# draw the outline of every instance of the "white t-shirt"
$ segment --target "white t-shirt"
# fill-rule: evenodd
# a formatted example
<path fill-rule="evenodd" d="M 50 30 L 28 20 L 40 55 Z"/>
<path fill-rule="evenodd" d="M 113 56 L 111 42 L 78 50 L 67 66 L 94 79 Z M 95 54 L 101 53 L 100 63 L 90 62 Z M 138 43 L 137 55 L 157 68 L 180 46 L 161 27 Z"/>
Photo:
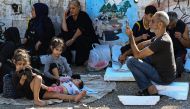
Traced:
<path fill-rule="evenodd" d="M 66 88 L 68 92 L 68 94 L 73 95 L 75 95 L 79 93 L 80 91 L 78 87 L 71 81 L 67 81 L 60 84 L 60 86 L 62 86 Z"/>

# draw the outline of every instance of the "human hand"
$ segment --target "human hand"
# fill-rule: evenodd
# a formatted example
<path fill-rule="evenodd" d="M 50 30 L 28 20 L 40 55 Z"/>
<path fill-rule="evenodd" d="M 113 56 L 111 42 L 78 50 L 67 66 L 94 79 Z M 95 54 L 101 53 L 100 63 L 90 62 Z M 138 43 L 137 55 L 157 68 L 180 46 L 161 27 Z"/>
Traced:
<path fill-rule="evenodd" d="M 58 87 L 60 85 L 60 81 L 61 80 L 57 79 L 56 84 Z"/>
<path fill-rule="evenodd" d="M 27 42 L 27 38 L 23 38 L 22 40 L 21 38 L 21 43 L 24 44 L 28 43 Z"/>
<path fill-rule="evenodd" d="M 66 19 L 67 17 L 67 12 L 68 11 L 64 10 L 63 15 L 63 19 Z"/>
<path fill-rule="evenodd" d="M 71 77 L 69 76 L 65 76 L 64 78 L 62 75 L 59 79 L 61 83 L 66 82 L 71 80 Z"/>
<path fill-rule="evenodd" d="M 75 91 L 75 94 L 78 95 L 80 93 L 77 91 Z"/>
<path fill-rule="evenodd" d="M 178 39 L 182 38 L 182 34 L 179 32 L 175 32 L 174 36 L 175 34 L 175 38 L 179 38 Z"/>
<path fill-rule="evenodd" d="M 66 46 L 70 46 L 74 43 L 74 39 L 71 39 L 66 42 Z"/>
<path fill-rule="evenodd" d="M 133 32 L 129 26 L 127 26 L 126 29 L 126 34 L 129 36 L 127 37 L 132 37 L 133 36 Z"/>
<path fill-rule="evenodd" d="M 23 74 L 21 77 L 21 80 L 24 81 L 27 79 L 27 75 Z"/>
<path fill-rule="evenodd" d="M 42 42 L 38 41 L 35 46 L 35 50 L 38 51 L 39 49 L 39 45 L 40 47 L 41 43 Z"/>
<path fill-rule="evenodd" d="M 122 55 L 120 55 L 118 59 L 121 64 L 123 64 L 125 61 L 126 60 L 126 56 Z"/>
<path fill-rule="evenodd" d="M 141 38 L 145 40 L 150 36 L 148 34 L 144 34 L 140 37 L 143 37 Z"/>
<path fill-rule="evenodd" d="M 27 78 L 27 76 L 26 75 L 22 75 L 20 81 L 19 82 L 22 86 L 24 84 Z"/>
<path fill-rule="evenodd" d="M 63 17 L 64 18 L 66 19 L 70 14 L 70 11 L 67 9 L 68 10 L 64 10 Z"/>

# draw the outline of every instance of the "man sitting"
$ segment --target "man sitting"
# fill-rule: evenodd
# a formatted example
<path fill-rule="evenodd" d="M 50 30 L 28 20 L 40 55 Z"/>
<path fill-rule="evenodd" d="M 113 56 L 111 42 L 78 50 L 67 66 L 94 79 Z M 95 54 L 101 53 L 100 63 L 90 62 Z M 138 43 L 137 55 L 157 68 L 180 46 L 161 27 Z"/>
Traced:
<path fill-rule="evenodd" d="M 169 18 L 166 12 L 162 11 L 158 11 L 153 15 L 152 20 L 150 23 L 150 31 L 155 33 L 156 36 L 150 40 L 145 41 L 141 43 L 137 46 L 135 40 L 134 41 L 133 31 L 128 27 L 127 26 L 126 32 L 129 38 L 130 43 L 133 54 L 133 56 L 127 58 L 126 64 L 132 73 L 139 87 L 142 91 L 139 92 L 138 95 L 154 95 L 158 94 L 158 92 L 156 88 L 152 83 L 152 81 L 158 84 L 165 85 L 165 84 L 169 84 L 174 81 L 176 74 L 176 65 L 174 56 L 173 43 L 170 37 L 166 31 L 166 28 L 169 23 Z M 140 60 L 143 59 L 145 60 Z"/>

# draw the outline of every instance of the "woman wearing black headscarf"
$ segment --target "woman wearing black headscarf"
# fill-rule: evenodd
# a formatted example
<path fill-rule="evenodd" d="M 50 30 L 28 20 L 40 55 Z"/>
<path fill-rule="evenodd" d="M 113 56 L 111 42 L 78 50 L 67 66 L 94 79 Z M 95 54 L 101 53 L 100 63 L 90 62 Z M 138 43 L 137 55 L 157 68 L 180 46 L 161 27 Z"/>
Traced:
<path fill-rule="evenodd" d="M 1 94 L 3 87 L 2 89 L 3 85 L 3 76 L 8 73 L 10 69 L 9 70 L 10 66 L 7 64 L 7 60 L 10 60 L 12 57 L 14 53 L 15 49 L 16 49 L 21 45 L 20 36 L 18 28 L 14 27 L 9 27 L 4 33 L 5 42 L 1 44 L 0 49 L 0 92 Z"/>
<path fill-rule="evenodd" d="M 11 59 L 13 55 L 15 49 L 19 47 L 21 43 L 20 38 L 20 36 L 18 28 L 14 27 L 11 27 L 7 29 L 4 33 L 5 41 L 0 47 L 0 61 L 1 65 L 0 66 L 5 63 L 7 59 Z"/>
<path fill-rule="evenodd" d="M 48 16 L 48 6 L 46 4 L 42 3 L 36 3 L 33 5 L 32 12 L 31 10 L 32 17 L 30 21 L 29 22 L 27 31 L 26 29 L 24 44 L 27 50 L 29 50 L 31 55 L 33 56 L 36 55 L 42 55 L 46 54 L 49 46 L 49 43 L 51 39 L 55 34 L 55 32 L 53 24 L 51 20 Z"/>

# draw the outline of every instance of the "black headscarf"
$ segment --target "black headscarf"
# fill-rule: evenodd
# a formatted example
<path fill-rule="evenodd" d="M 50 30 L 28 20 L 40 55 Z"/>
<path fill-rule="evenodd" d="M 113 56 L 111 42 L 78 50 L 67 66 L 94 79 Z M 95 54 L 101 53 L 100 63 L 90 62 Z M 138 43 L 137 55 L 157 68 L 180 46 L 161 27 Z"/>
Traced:
<path fill-rule="evenodd" d="M 15 45 L 18 46 L 21 44 L 20 36 L 19 31 L 17 27 L 9 27 L 6 31 L 5 29 L 4 36 L 6 41 L 10 41 L 14 42 Z"/>
<path fill-rule="evenodd" d="M 48 7 L 46 4 L 42 3 L 35 3 L 33 6 L 35 10 L 37 20 L 38 19 L 42 19 L 40 18 L 48 17 L 48 10 L 49 12 Z"/>
<path fill-rule="evenodd" d="M 37 32 L 36 34 L 39 34 L 37 35 L 38 37 L 34 39 L 37 40 L 38 40 L 39 36 L 40 36 L 44 34 L 43 31 L 44 31 L 43 28 L 44 30 L 43 24 L 44 26 L 44 20 L 48 18 L 48 6 L 46 4 L 42 3 L 35 3 L 33 6 L 35 11 L 36 17 L 31 19 L 29 23 L 29 26 L 30 30 Z"/>

